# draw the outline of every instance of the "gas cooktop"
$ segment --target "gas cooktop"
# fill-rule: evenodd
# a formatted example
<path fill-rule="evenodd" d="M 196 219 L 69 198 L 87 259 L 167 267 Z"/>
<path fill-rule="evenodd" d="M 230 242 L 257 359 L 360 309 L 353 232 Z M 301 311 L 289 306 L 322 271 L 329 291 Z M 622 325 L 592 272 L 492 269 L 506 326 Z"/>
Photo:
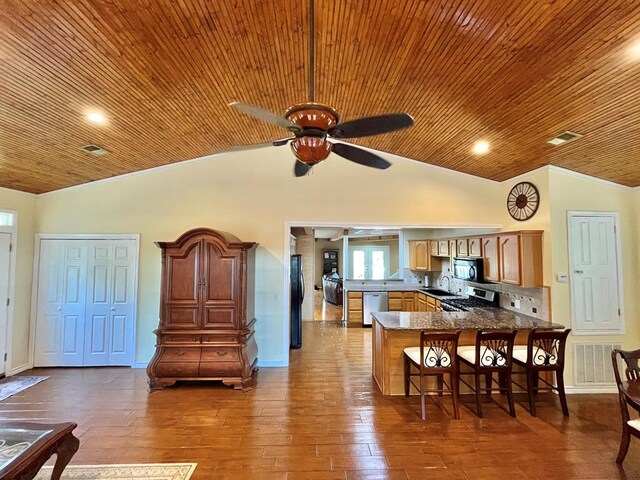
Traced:
<path fill-rule="evenodd" d="M 496 292 L 486 290 L 475 287 L 467 286 L 465 292 L 469 297 L 444 298 L 440 300 L 444 311 L 466 311 L 467 308 L 495 308 L 499 307 L 499 300 L 498 293 Z"/>

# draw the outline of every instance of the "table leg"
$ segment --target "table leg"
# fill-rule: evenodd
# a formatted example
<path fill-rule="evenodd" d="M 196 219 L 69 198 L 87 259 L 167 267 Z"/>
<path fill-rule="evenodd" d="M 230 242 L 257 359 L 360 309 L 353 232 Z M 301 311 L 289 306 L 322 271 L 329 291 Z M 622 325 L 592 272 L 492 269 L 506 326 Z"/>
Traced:
<path fill-rule="evenodd" d="M 51 480 L 60 480 L 63 471 L 79 448 L 79 440 L 70 432 L 60 443 L 56 451 L 57 458 L 52 473 Z"/>

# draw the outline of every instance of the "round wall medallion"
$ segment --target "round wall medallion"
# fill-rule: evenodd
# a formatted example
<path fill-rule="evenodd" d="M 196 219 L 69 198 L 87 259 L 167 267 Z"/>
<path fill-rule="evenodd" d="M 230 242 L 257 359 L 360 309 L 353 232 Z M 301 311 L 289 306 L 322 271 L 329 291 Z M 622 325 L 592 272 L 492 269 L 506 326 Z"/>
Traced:
<path fill-rule="evenodd" d="M 539 206 L 540 198 L 537 188 L 531 182 L 520 182 L 513 187 L 509 193 L 507 199 L 507 208 L 509 213 L 515 220 L 524 221 L 529 219 L 534 216 Z"/>

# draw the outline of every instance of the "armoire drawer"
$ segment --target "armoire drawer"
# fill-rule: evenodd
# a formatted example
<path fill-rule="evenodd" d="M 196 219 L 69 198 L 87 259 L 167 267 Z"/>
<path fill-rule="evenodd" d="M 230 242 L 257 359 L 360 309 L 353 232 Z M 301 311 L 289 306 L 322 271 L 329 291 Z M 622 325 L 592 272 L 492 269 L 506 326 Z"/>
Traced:
<path fill-rule="evenodd" d="M 201 351 L 200 347 L 192 348 L 184 347 L 165 347 L 163 351 L 161 356 L 160 363 L 175 362 L 192 362 L 197 363 L 200 361 Z"/>
<path fill-rule="evenodd" d="M 163 335 L 163 342 L 166 344 L 185 344 L 189 343 L 191 344 L 195 343 L 200 344 L 202 339 L 200 335 L 192 335 L 189 334 L 185 335 Z"/>
<path fill-rule="evenodd" d="M 199 368 L 199 375 L 202 377 L 212 377 L 217 378 L 217 377 L 240 376 L 242 375 L 242 365 L 238 362 L 201 362 Z"/>
<path fill-rule="evenodd" d="M 232 334 L 224 335 L 206 334 L 202 336 L 202 343 L 206 344 L 209 343 L 236 343 L 238 340 L 238 336 Z"/>
<path fill-rule="evenodd" d="M 180 363 L 174 362 L 172 363 L 160 363 L 155 367 L 156 374 L 160 377 L 198 377 L 199 373 L 199 363 Z"/>
<path fill-rule="evenodd" d="M 238 348 L 232 347 L 206 347 L 202 349 L 201 362 L 238 362 L 240 357 L 239 353 Z"/>

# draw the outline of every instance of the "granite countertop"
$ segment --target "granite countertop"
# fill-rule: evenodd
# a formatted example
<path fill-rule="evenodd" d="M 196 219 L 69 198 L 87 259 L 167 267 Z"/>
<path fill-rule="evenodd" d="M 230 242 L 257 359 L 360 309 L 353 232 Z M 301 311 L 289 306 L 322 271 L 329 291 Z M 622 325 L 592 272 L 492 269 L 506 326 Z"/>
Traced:
<path fill-rule="evenodd" d="M 467 329 L 529 329 L 533 328 L 550 329 L 565 329 L 563 325 L 552 323 L 526 315 L 499 308 L 472 308 L 464 312 L 372 312 L 373 319 L 385 329 L 392 330 L 438 330 Z"/>

